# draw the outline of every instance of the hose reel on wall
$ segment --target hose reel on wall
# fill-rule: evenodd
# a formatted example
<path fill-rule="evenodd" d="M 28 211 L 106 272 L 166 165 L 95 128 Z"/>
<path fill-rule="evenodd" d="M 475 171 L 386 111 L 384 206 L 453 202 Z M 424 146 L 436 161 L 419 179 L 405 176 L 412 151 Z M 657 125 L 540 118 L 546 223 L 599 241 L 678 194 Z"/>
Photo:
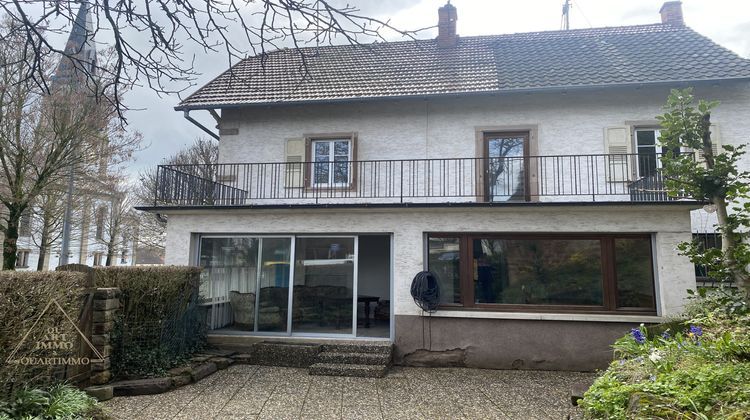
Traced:
<path fill-rule="evenodd" d="M 440 302 L 440 289 L 438 279 L 436 274 L 430 271 L 423 271 L 416 274 L 411 285 L 411 294 L 417 306 L 421 308 L 425 312 L 432 313 L 436 311 Z"/>
<path fill-rule="evenodd" d="M 416 274 L 412 282 L 410 291 L 416 305 L 424 312 L 430 313 L 429 330 L 429 349 L 431 350 L 432 337 L 431 336 L 431 314 L 437 310 L 440 302 L 440 290 L 438 278 L 436 274 L 430 271 L 423 271 Z M 422 321 L 422 332 L 423 348 L 425 348 L 425 325 L 423 316 Z"/>

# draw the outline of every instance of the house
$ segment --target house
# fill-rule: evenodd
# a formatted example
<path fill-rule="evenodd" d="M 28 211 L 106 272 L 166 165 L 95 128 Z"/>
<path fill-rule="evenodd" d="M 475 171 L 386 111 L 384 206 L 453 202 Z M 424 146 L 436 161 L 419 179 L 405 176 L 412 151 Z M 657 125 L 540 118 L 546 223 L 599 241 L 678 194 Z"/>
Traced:
<path fill-rule="evenodd" d="M 449 364 L 491 368 L 588 369 L 604 366 L 611 358 L 611 342 L 635 325 L 660 321 L 681 312 L 689 289 L 695 287 L 694 267 L 675 248 L 691 238 L 691 213 L 705 204 L 667 196 L 659 173 L 658 116 L 671 88 L 694 87 L 697 96 L 722 101 L 713 115 L 713 141 L 726 144 L 746 143 L 750 129 L 750 63 L 684 25 L 680 1 L 669 1 L 661 8 L 661 22 L 647 25 L 465 37 L 456 36 L 457 9 L 449 3 L 439 9 L 438 39 L 273 51 L 265 57 L 248 57 L 188 97 L 175 108 L 185 113 L 209 110 L 218 121 L 220 162 L 209 175 L 199 166 L 160 166 L 156 202 L 147 210 L 168 215 L 166 263 L 202 265 L 213 338 L 334 339 L 392 340 L 397 363 Z M 409 293 L 413 278 L 425 269 L 433 272 L 439 285 L 439 310 L 423 313 Z"/>

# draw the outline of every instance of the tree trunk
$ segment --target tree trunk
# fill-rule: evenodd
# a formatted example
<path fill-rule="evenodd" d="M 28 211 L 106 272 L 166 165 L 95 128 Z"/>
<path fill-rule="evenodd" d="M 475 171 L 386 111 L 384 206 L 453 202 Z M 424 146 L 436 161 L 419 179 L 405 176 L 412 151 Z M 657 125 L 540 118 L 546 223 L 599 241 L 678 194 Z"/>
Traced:
<path fill-rule="evenodd" d="M 107 266 L 112 266 L 113 264 L 113 258 L 114 254 L 112 250 L 114 248 L 110 245 L 108 245 L 108 249 L 107 256 L 105 264 Z"/>
<path fill-rule="evenodd" d="M 37 265 L 37 271 L 44 271 L 45 267 L 45 260 L 47 257 L 47 253 L 49 237 L 50 233 L 49 230 L 48 219 L 45 217 L 43 224 L 39 246 L 39 257 Z"/>
<path fill-rule="evenodd" d="M 711 203 L 716 207 L 717 219 L 720 231 L 722 243 L 721 249 L 725 264 L 729 270 L 733 281 L 746 295 L 750 295 L 750 289 L 748 288 L 746 271 L 737 265 L 734 255 L 737 246 L 736 235 L 735 231 L 730 227 L 728 209 L 728 205 L 725 193 L 710 197 Z M 715 162 L 715 158 L 712 147 L 710 125 L 710 112 L 703 116 L 701 123 L 703 153 L 707 168 L 710 170 L 714 168 Z"/>
<path fill-rule="evenodd" d="M 737 245 L 735 233 L 727 228 L 728 224 L 728 213 L 727 208 L 728 206 L 724 197 L 712 197 L 712 202 L 716 207 L 717 219 L 718 223 L 721 228 L 721 248 L 725 263 L 730 272 L 735 285 L 743 291 L 746 295 L 750 296 L 750 289 L 747 283 L 748 279 L 746 274 L 742 267 L 738 267 L 734 255 Z"/>
<path fill-rule="evenodd" d="M 111 235 L 108 241 L 107 246 L 107 256 L 105 265 L 108 266 L 112 266 L 114 262 L 114 257 L 116 245 L 116 233 L 112 235 Z M 117 232 L 117 229 L 115 229 L 115 232 Z"/>
<path fill-rule="evenodd" d="M 9 208 L 8 221 L 5 231 L 5 236 L 3 244 L 3 270 L 15 270 L 17 257 L 17 242 L 19 234 L 18 229 L 23 209 L 14 206 Z"/>

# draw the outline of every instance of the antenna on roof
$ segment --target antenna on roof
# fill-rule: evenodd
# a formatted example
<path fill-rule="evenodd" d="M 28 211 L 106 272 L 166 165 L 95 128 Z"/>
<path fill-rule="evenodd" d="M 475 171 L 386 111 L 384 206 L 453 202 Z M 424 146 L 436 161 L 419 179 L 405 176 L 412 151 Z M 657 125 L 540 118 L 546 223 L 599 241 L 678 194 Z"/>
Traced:
<path fill-rule="evenodd" d="M 572 7 L 571 0 L 565 0 L 565 1 L 562 8 L 562 16 L 561 29 L 565 30 L 569 30 L 570 28 L 570 23 L 569 19 L 570 15 L 570 10 Z"/>

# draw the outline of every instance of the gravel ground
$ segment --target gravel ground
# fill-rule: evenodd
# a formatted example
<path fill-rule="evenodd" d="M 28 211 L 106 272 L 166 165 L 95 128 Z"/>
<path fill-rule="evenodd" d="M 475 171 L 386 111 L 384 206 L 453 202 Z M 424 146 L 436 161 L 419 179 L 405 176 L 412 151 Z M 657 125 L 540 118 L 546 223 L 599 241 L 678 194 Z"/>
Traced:
<path fill-rule="evenodd" d="M 118 397 L 104 403 L 108 412 L 116 419 L 418 419 L 563 419 L 580 416 L 570 405 L 570 386 L 576 382 L 593 380 L 593 373 L 535 371 L 507 371 L 453 368 L 447 369 L 394 367 L 386 377 L 380 379 L 310 376 L 305 369 L 242 365 L 235 365 L 214 374 L 198 382 L 164 394 L 130 397 Z"/>

